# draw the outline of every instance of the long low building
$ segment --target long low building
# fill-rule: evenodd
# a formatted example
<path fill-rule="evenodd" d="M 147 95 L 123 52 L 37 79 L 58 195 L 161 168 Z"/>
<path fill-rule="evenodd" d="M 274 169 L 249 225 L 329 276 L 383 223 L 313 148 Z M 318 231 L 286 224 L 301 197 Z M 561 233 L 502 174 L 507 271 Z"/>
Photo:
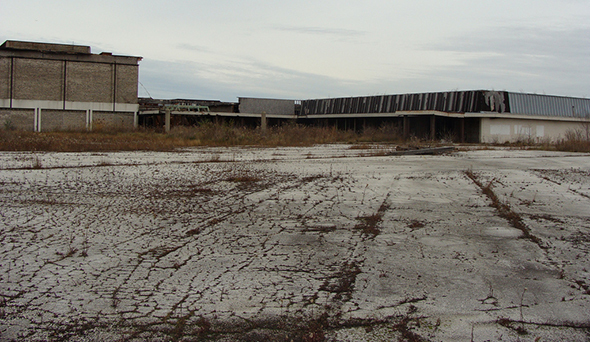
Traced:
<path fill-rule="evenodd" d="M 120 128 L 127 129 L 136 126 L 139 108 L 137 95 L 138 91 L 138 63 L 143 58 L 132 56 L 117 56 L 110 53 L 92 54 L 89 46 L 27 42 L 9 40 L 0 46 L 0 123 L 6 128 L 39 131 L 74 129 Z"/>
<path fill-rule="evenodd" d="M 360 131 L 369 126 L 389 126 L 389 130 L 405 137 L 416 137 L 424 139 L 480 143 L 500 143 L 521 141 L 527 143 L 549 142 L 564 138 L 568 131 L 582 130 L 588 131 L 590 127 L 590 99 L 484 90 L 460 91 L 407 94 L 299 100 L 256 98 L 239 98 L 239 103 L 234 104 L 233 110 L 221 112 L 217 110 L 197 111 L 170 109 L 174 123 L 189 122 L 203 118 L 226 118 L 252 124 L 256 119 L 260 123 L 263 115 L 272 124 L 291 120 L 310 125 L 327 125 Z M 158 108 L 144 108 L 140 113 L 142 117 L 161 116 L 160 122 L 164 122 L 164 106 Z"/>
<path fill-rule="evenodd" d="M 307 119 L 337 121 L 347 123 L 347 127 L 358 127 L 364 125 L 367 119 L 380 120 L 392 119 L 402 127 L 403 134 L 433 139 L 452 137 L 455 141 L 478 142 L 508 142 L 520 141 L 529 142 L 552 141 L 563 138 L 568 131 L 582 129 L 586 130 L 590 122 L 590 99 L 497 91 L 482 90 L 459 91 L 355 97 L 302 100 L 300 117 Z"/>

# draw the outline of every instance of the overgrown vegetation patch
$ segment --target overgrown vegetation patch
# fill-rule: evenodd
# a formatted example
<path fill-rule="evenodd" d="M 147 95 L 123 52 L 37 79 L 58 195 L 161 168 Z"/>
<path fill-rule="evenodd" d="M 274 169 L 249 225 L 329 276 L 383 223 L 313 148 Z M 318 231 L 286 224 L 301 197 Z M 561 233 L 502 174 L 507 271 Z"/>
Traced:
<path fill-rule="evenodd" d="M 389 205 L 387 202 L 388 194 L 376 213 L 370 215 L 357 217 L 357 220 L 362 221 L 353 228 L 361 231 L 363 235 L 365 235 L 373 238 L 380 234 L 380 230 L 377 226 L 383 221 L 383 216 L 386 210 L 389 209 Z"/>
<path fill-rule="evenodd" d="M 335 294 L 334 300 L 347 301 L 351 299 L 357 275 L 361 272 L 360 268 L 355 261 L 343 263 L 338 272 L 324 282 L 324 283 L 320 288 L 321 291 L 326 291 Z"/>

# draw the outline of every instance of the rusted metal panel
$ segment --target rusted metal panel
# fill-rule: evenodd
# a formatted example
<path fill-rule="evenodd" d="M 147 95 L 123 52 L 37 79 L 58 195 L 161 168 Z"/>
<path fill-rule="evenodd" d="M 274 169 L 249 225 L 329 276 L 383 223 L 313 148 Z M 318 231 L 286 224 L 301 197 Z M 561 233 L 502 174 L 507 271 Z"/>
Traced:
<path fill-rule="evenodd" d="M 443 92 L 369 96 L 308 100 L 302 101 L 302 115 L 327 114 L 354 114 L 377 113 L 394 113 L 400 111 L 426 111 L 430 110 L 451 113 L 510 113 L 524 115 L 590 118 L 590 99 L 530 94 L 514 93 L 502 91 L 476 90 L 472 91 L 459 91 Z"/>
<path fill-rule="evenodd" d="M 479 91 L 465 91 L 387 95 L 370 96 L 347 98 L 318 99 L 302 101 L 302 114 L 306 115 L 323 114 L 352 114 L 375 113 L 394 113 L 398 111 L 425 111 L 430 110 L 454 113 L 477 112 L 483 111 L 503 113 L 509 111 L 509 103 L 505 92 L 500 92 L 477 90 Z"/>

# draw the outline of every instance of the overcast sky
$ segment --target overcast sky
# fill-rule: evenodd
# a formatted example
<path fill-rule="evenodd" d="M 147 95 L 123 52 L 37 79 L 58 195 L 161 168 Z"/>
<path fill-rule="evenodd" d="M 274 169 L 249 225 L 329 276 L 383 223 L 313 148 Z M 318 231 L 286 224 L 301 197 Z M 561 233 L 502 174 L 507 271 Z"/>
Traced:
<path fill-rule="evenodd" d="M 590 0 L 505 0 L 485 1 L 463 0 L 366 0 L 362 1 L 310 0 L 230 0 L 198 1 L 180 0 L 106 1 L 0 0 L 0 40 L 19 40 L 90 45 L 94 53 L 107 51 L 115 54 L 141 56 L 139 95 L 157 98 L 185 98 L 235 101 L 237 97 L 265 97 L 299 99 L 475 89 L 488 89 L 582 97 L 590 97 Z"/>

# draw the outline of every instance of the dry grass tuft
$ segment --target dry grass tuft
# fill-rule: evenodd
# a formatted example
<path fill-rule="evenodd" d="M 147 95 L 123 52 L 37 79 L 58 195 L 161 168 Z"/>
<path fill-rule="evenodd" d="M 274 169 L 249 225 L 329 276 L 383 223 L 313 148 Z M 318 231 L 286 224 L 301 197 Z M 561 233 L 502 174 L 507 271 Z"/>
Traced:
<path fill-rule="evenodd" d="M 111 133 L 99 132 L 56 132 L 40 133 L 21 131 L 0 131 L 0 150 L 5 151 L 41 151 L 74 152 L 113 151 L 132 151 L 139 150 L 170 151 L 179 147 L 187 147 L 191 143 L 187 141 L 182 141 L 166 135 L 148 131 L 118 132 Z"/>
<path fill-rule="evenodd" d="M 382 220 L 383 214 L 378 212 L 372 215 L 357 217 L 357 221 L 358 220 L 362 221 L 356 225 L 354 229 L 360 230 L 364 235 L 371 236 L 375 237 L 375 236 L 379 235 L 380 231 L 378 225 Z"/>
<path fill-rule="evenodd" d="M 388 195 L 387 196 L 382 203 L 376 213 L 367 216 L 363 216 L 357 217 L 357 221 L 358 220 L 362 221 L 353 228 L 361 231 L 363 235 L 366 235 L 374 238 L 375 237 L 380 234 L 380 230 L 378 227 L 382 221 L 385 213 L 389 208 L 387 201 Z"/>
<path fill-rule="evenodd" d="M 368 129 L 363 133 L 357 133 L 351 130 L 340 130 L 334 127 L 312 127 L 295 124 L 289 124 L 277 127 L 271 127 L 264 133 L 258 128 L 252 128 L 228 124 L 217 124 L 210 122 L 205 122 L 195 126 L 182 126 L 174 127 L 169 134 L 159 133 L 154 130 L 142 129 L 131 131 L 107 131 L 103 130 L 90 132 L 82 131 L 56 132 L 45 132 L 41 133 L 25 131 L 5 130 L 0 130 L 0 151 L 46 151 L 67 152 L 132 151 L 140 150 L 161 151 L 169 151 L 180 148 L 200 146 L 262 146 L 266 147 L 289 146 L 312 146 L 316 144 L 337 143 L 346 143 L 399 141 L 399 136 L 391 129 Z"/>
<path fill-rule="evenodd" d="M 587 127 L 585 129 L 581 128 L 581 129 L 567 131 L 565 135 L 565 139 L 561 140 L 556 143 L 555 148 L 560 151 L 579 152 L 590 152 L 590 134 Z"/>

